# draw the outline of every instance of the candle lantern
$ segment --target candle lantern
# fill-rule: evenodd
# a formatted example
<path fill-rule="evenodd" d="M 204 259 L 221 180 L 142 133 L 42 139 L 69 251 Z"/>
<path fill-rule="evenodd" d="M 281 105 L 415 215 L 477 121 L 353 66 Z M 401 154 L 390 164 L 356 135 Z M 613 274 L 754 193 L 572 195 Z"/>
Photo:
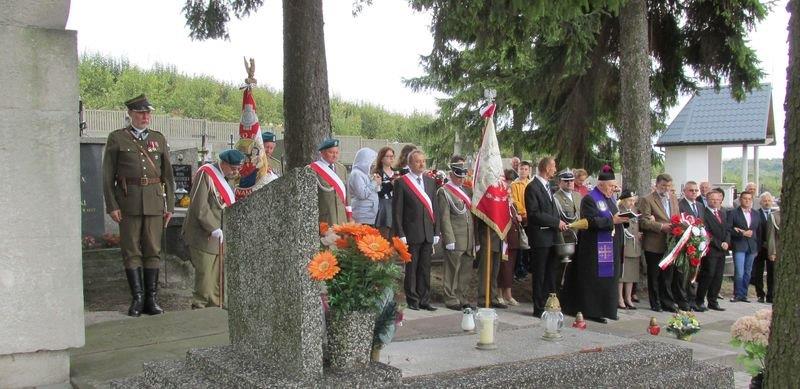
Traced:
<path fill-rule="evenodd" d="M 486 350 L 496 349 L 497 347 L 494 341 L 497 315 L 494 309 L 490 308 L 480 308 L 475 316 L 477 320 L 479 339 L 476 348 Z"/>
<path fill-rule="evenodd" d="M 542 323 L 545 330 L 542 338 L 546 340 L 557 340 L 562 338 L 560 332 L 564 322 L 564 314 L 561 312 L 560 303 L 555 293 L 551 293 L 546 301 L 545 310 L 541 317 Z"/>
<path fill-rule="evenodd" d="M 186 189 L 182 188 L 177 188 L 179 189 L 175 189 L 174 193 L 175 197 L 175 204 L 181 207 L 187 208 L 189 204 L 189 199 L 188 195 L 189 193 Z"/>
<path fill-rule="evenodd" d="M 464 309 L 461 323 L 461 327 L 463 331 L 473 331 L 475 328 L 475 324 L 473 312 L 471 308 L 468 307 Z"/>
<path fill-rule="evenodd" d="M 658 323 L 655 317 L 651 317 L 649 325 L 647 330 L 650 334 L 655 336 L 659 335 L 661 328 L 658 324 Z"/>
<path fill-rule="evenodd" d="M 576 328 L 580 330 L 584 330 L 588 327 L 581 312 L 577 312 L 575 319 L 572 325 L 573 328 Z"/>

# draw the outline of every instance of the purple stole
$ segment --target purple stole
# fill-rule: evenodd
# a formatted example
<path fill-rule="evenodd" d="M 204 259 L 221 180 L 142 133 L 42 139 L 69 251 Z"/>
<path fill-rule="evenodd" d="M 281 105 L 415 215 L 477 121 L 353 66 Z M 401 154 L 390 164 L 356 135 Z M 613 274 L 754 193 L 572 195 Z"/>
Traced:
<path fill-rule="evenodd" d="M 598 272 L 597 276 L 601 278 L 613 277 L 614 273 L 614 252 L 613 237 L 611 231 L 601 230 L 596 231 L 597 239 L 597 264 Z M 607 205 L 605 196 L 595 187 L 588 195 L 595 201 L 601 217 L 612 219 L 613 217 Z M 612 224 L 612 232 L 614 227 Z"/>

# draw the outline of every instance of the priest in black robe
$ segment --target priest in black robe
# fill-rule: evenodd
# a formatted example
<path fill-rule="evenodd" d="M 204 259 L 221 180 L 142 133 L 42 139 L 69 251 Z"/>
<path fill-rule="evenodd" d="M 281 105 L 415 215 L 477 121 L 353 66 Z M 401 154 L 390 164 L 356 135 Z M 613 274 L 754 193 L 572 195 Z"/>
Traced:
<path fill-rule="evenodd" d="M 618 281 L 621 274 L 621 262 L 624 237 L 622 224 L 628 222 L 628 218 L 617 216 L 618 210 L 613 194 L 616 184 L 614 173 L 610 166 L 605 166 L 599 174 L 597 186 L 581 200 L 580 216 L 588 220 L 588 229 L 579 232 L 576 256 L 567 267 L 563 286 L 560 298 L 564 313 L 574 316 L 581 311 L 586 319 L 604 323 L 609 319 L 617 320 L 618 294 Z"/>

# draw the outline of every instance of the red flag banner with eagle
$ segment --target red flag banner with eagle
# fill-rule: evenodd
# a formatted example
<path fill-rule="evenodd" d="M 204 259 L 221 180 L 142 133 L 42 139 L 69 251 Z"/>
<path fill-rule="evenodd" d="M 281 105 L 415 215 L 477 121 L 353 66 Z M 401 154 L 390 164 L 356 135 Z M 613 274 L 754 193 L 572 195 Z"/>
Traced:
<path fill-rule="evenodd" d="M 473 213 L 482 220 L 504 240 L 511 226 L 511 216 L 509 207 L 508 186 L 505 181 L 502 161 L 493 119 L 495 104 L 491 103 L 490 105 L 481 110 L 482 117 L 486 120 L 486 125 L 483 131 L 482 142 L 476 158 L 475 171 L 473 181 Z"/>

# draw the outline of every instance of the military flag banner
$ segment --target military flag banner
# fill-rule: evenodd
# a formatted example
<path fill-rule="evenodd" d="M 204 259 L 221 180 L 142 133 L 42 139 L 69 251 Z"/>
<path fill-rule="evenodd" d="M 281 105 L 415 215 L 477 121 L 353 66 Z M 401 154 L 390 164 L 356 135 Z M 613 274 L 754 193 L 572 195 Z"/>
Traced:
<path fill-rule="evenodd" d="M 235 186 L 235 193 L 236 199 L 241 199 L 250 195 L 253 191 L 255 191 L 278 177 L 270 171 L 262 141 L 262 134 L 256 109 L 256 103 L 252 93 L 252 88 L 255 84 L 255 79 L 253 78 L 254 64 L 251 59 L 251 68 L 245 60 L 245 66 L 248 73 L 246 84 L 242 87 L 243 91 L 242 110 L 239 128 L 239 139 L 233 147 L 245 155 L 245 160 L 239 172 L 239 178 Z"/>
<path fill-rule="evenodd" d="M 496 104 L 492 103 L 481 110 L 481 115 L 486 121 L 480 148 L 477 155 L 473 183 L 473 213 L 482 220 L 504 240 L 509 230 L 511 225 L 511 217 L 508 200 L 508 187 L 505 181 L 501 156 L 493 119 Z"/>

